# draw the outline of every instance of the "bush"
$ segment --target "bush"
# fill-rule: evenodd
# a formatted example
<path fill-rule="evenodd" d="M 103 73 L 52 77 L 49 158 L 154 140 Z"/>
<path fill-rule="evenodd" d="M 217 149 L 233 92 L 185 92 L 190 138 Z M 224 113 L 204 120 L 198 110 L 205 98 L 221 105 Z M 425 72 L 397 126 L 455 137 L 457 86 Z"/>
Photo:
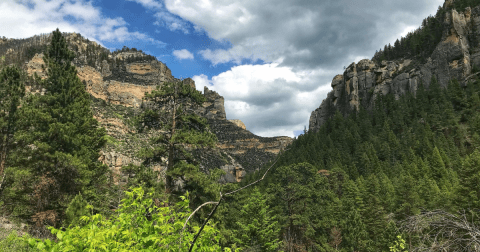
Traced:
<path fill-rule="evenodd" d="M 182 229 L 186 219 L 190 214 L 188 207 L 189 202 L 186 196 L 181 196 L 182 201 L 173 206 L 158 207 L 152 198 L 152 192 L 145 194 L 143 188 L 136 188 L 126 192 L 127 196 L 122 202 L 116 216 L 109 220 L 98 214 L 88 217 L 84 215 L 81 219 L 84 225 L 68 228 L 64 231 L 50 227 L 51 232 L 58 238 L 56 242 L 48 239 L 44 240 L 29 238 L 28 242 L 31 248 L 35 248 L 46 251 L 188 251 L 189 245 L 193 242 L 194 236 L 200 227 L 188 225 L 182 235 Z M 194 247 L 193 251 L 219 251 L 218 238 L 218 232 L 213 225 L 206 225 Z M 89 204 L 88 208 L 93 208 Z"/>
<path fill-rule="evenodd" d="M 18 236 L 15 230 L 12 230 L 9 235 L 5 237 L 1 236 L 0 237 L 0 251 L 7 252 L 14 252 L 35 251 L 39 251 L 35 248 L 31 248 L 28 243 L 27 241 L 32 237 L 27 234 L 26 234 L 22 237 Z M 2 233 L 6 234 L 7 230 L 2 228 L 0 228 L 0 233 Z"/>

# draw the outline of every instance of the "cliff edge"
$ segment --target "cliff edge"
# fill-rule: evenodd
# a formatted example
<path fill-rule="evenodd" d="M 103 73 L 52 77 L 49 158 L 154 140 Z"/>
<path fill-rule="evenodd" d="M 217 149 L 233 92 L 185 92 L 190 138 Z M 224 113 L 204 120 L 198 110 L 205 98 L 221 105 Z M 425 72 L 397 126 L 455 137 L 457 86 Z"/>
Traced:
<path fill-rule="evenodd" d="M 322 124 L 338 110 L 345 116 L 362 107 L 370 110 L 373 106 L 375 98 L 378 94 L 393 94 L 397 99 L 407 92 L 415 93 L 421 82 L 427 89 L 433 75 L 442 87 L 446 87 L 451 79 L 455 78 L 465 85 L 472 76 L 478 74 L 471 71 L 480 65 L 480 21 L 480 5 L 473 8 L 468 7 L 462 12 L 458 12 L 454 9 L 448 10 L 443 21 L 445 28 L 443 32 L 441 41 L 436 46 L 432 54 L 427 58 L 426 63 L 421 64 L 415 59 L 399 59 L 391 61 L 382 61 L 378 63 L 368 59 L 364 59 L 350 64 L 343 73 L 334 77 L 331 83 L 332 89 L 319 107 L 311 113 L 309 124 L 309 131 L 318 131 Z M 453 1 L 446 1 L 443 8 L 447 7 Z"/>

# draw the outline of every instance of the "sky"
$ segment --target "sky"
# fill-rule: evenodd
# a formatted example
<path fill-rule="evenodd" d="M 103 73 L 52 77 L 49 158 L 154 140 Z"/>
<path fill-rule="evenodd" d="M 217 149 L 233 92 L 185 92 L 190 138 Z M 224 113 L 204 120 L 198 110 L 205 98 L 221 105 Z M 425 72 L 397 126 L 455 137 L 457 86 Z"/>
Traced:
<path fill-rule="evenodd" d="M 365 58 L 371 59 L 376 51 L 420 26 L 423 19 L 435 13 L 444 0 L 240 0 L 89 0 L 0 0 L 0 35 L 9 38 L 26 38 L 43 33 L 50 33 L 57 28 L 62 32 L 75 32 L 111 50 L 120 49 L 124 46 L 139 49 L 165 63 L 172 71 L 173 76 L 180 79 L 190 77 L 195 81 L 197 89 L 203 92 L 205 86 L 224 96 L 227 119 L 240 119 L 252 133 L 262 136 L 297 136 L 308 124 L 310 113 L 318 107 L 331 89 L 330 85 L 334 76 L 343 73 L 343 67 Z"/>

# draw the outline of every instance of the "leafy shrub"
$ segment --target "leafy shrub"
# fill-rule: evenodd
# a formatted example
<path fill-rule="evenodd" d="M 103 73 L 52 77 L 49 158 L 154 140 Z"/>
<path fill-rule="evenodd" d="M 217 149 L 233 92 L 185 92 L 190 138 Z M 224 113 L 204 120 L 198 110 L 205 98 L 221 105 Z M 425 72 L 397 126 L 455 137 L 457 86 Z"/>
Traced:
<path fill-rule="evenodd" d="M 190 213 L 188 206 L 189 202 L 186 196 L 181 196 L 182 201 L 178 202 L 175 206 L 168 206 L 158 207 L 152 198 L 152 192 L 145 193 L 142 188 L 135 188 L 126 192 L 127 197 L 123 199 L 120 207 L 117 211 L 118 215 L 110 219 L 105 219 L 102 215 L 84 216 L 80 219 L 84 222 L 83 226 L 71 226 L 64 231 L 50 227 L 51 232 L 56 235 L 57 241 L 29 238 L 28 242 L 31 248 L 35 248 L 46 251 L 187 251 L 196 233 L 200 227 L 188 224 L 182 235 L 182 229 L 186 219 Z M 218 238 L 218 231 L 211 225 L 206 225 L 202 233 L 195 243 L 193 251 L 219 251 Z M 93 208 L 89 204 L 86 208 Z"/>
<path fill-rule="evenodd" d="M 32 237 L 27 234 L 26 234 L 22 237 L 17 236 L 16 231 L 12 230 L 8 236 L 4 237 L 0 236 L 0 251 L 7 252 L 16 252 L 37 251 L 37 249 L 35 248 L 31 248 L 28 243 L 27 241 L 30 237 Z M 0 232 L 6 232 L 8 231 L 4 229 L 0 229 Z"/>

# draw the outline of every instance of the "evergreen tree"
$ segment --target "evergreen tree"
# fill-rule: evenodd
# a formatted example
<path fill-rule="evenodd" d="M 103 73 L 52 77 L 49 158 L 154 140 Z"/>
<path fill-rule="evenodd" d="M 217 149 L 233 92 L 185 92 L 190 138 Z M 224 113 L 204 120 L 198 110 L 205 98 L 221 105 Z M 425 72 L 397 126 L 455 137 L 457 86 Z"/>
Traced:
<path fill-rule="evenodd" d="M 465 209 L 480 209 L 480 153 L 477 149 L 475 152 L 465 158 L 463 162 L 462 168 L 459 172 L 460 185 L 457 190 L 457 201 L 460 206 Z"/>
<path fill-rule="evenodd" d="M 88 216 L 87 202 L 82 197 L 81 193 L 80 193 L 71 201 L 66 210 L 66 218 L 64 223 L 63 224 L 64 227 L 68 227 L 70 225 L 77 225 L 81 224 L 80 219 L 80 217 L 84 216 Z"/>
<path fill-rule="evenodd" d="M 274 220 L 273 212 L 267 204 L 267 200 L 266 196 L 262 194 L 258 188 L 254 188 L 250 195 L 249 199 L 242 208 L 241 213 L 237 222 L 238 228 L 234 230 L 234 240 L 238 247 L 248 250 L 256 249 L 262 251 L 276 251 L 280 244 L 278 239 L 280 230 L 278 222 Z"/>
<path fill-rule="evenodd" d="M 106 186 L 106 175 L 108 168 L 99 162 L 100 150 L 105 143 L 105 130 L 98 127 L 98 122 L 94 119 L 90 106 L 90 96 L 86 91 L 84 86 L 77 76 L 75 67 L 72 63 L 74 55 L 67 47 L 65 39 L 58 29 L 53 32 L 52 41 L 43 59 L 47 66 L 47 78 L 39 84 L 46 90 L 44 95 L 31 95 L 25 102 L 19 112 L 23 119 L 20 127 L 15 136 L 19 149 L 12 158 L 12 164 L 10 168 L 12 178 L 23 176 L 28 181 L 28 185 L 22 187 L 24 191 L 33 193 L 27 205 L 20 206 L 30 210 L 30 214 L 23 212 L 25 218 L 29 218 L 31 214 L 41 215 L 46 212 L 61 216 L 72 197 L 80 192 L 95 205 L 97 211 L 107 211 L 105 205 L 109 203 L 100 197 L 106 196 L 99 192 L 100 188 Z M 5 197 L 11 199 L 17 198 L 18 188 L 10 187 L 9 193 Z M 55 218 L 56 222 L 62 218 Z"/>
<path fill-rule="evenodd" d="M 0 193 L 2 188 L 2 184 L 5 176 L 4 174 L 7 157 L 9 153 L 14 146 L 13 138 L 14 134 L 17 129 L 17 120 L 19 119 L 17 115 L 17 109 L 20 104 L 20 100 L 25 94 L 25 85 L 21 79 L 20 70 L 15 67 L 10 67 L 10 66 L 3 69 L 0 73 Z"/>
<path fill-rule="evenodd" d="M 165 193 L 170 194 L 175 191 L 174 184 L 174 180 L 181 180 L 185 182 L 185 190 L 196 191 L 199 198 L 197 200 L 208 195 L 216 197 L 216 188 L 210 177 L 215 176 L 219 176 L 219 171 L 212 173 L 208 176 L 199 170 L 198 162 L 194 158 L 192 154 L 187 150 L 187 145 L 190 150 L 197 148 L 213 147 L 217 140 L 216 136 L 209 131 L 206 119 L 198 116 L 193 111 L 206 100 L 201 93 L 184 82 L 176 83 L 164 83 L 145 95 L 144 111 L 141 116 L 142 130 L 147 129 L 156 129 L 169 132 L 165 134 L 158 134 L 150 139 L 151 146 L 142 149 L 140 154 L 145 158 L 146 163 L 160 160 L 163 156 L 167 155 L 167 166 L 165 184 Z"/>

